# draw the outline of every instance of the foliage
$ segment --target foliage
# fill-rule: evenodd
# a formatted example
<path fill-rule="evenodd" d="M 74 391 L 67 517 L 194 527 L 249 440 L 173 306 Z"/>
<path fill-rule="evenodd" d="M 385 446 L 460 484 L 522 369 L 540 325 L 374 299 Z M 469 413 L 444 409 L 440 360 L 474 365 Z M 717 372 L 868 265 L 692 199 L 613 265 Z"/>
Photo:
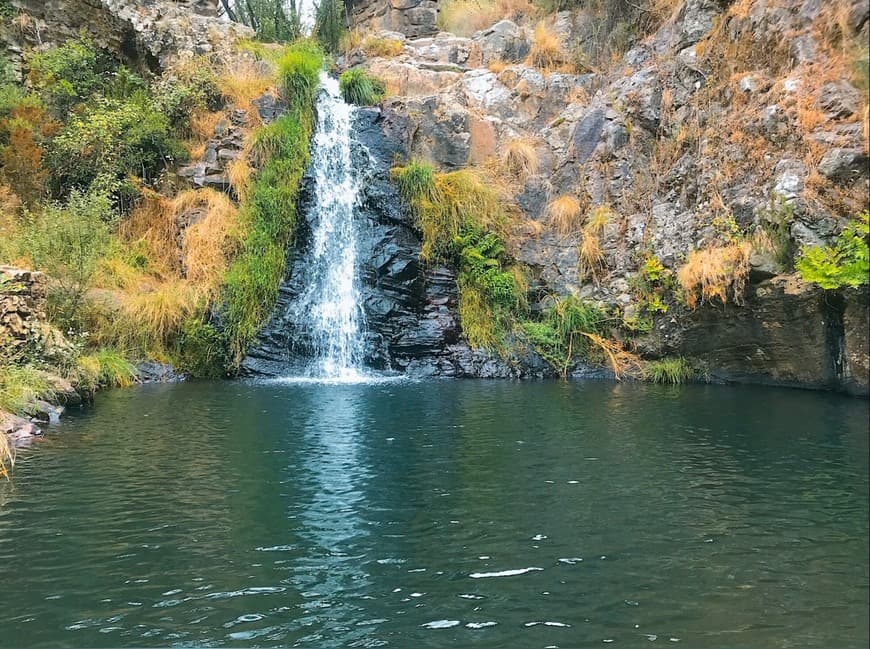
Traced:
<path fill-rule="evenodd" d="M 607 320 L 604 311 L 596 305 L 572 296 L 567 296 L 556 300 L 544 313 L 540 322 L 522 322 L 522 328 L 528 340 L 543 358 L 548 362 L 564 377 L 574 361 L 587 355 L 589 351 L 590 339 L 585 334 L 605 335 L 607 328 Z"/>
<path fill-rule="evenodd" d="M 198 57 L 185 64 L 174 67 L 169 74 L 160 79 L 153 89 L 154 95 L 154 106 L 164 115 L 175 130 L 184 133 L 190 132 L 192 117 L 201 111 L 214 111 L 221 107 L 223 99 L 219 81 L 212 65 L 202 57 Z"/>
<path fill-rule="evenodd" d="M 666 358 L 655 361 L 647 362 L 645 369 L 645 373 L 647 380 L 656 383 L 682 384 L 693 379 L 695 375 L 695 371 L 691 365 L 682 357 L 677 357 L 673 358 Z"/>
<path fill-rule="evenodd" d="M 340 77 L 340 88 L 342 95 L 346 102 L 363 106 L 373 106 L 384 99 L 386 91 L 383 81 L 367 73 L 362 68 L 355 68 L 343 72 Z"/>
<path fill-rule="evenodd" d="M 675 275 L 670 269 L 666 268 L 656 256 L 650 254 L 645 257 L 641 265 L 638 275 L 629 280 L 629 285 L 633 292 L 637 306 L 637 314 L 623 319 L 623 325 L 629 332 L 640 333 L 647 333 L 652 329 L 654 315 L 666 313 L 679 299 L 679 286 Z"/>
<path fill-rule="evenodd" d="M 301 27 L 300 14 L 295 0 L 221 0 L 231 20 L 242 23 L 254 29 L 259 40 L 269 42 L 290 42 L 295 40 L 301 35 Z"/>
<path fill-rule="evenodd" d="M 477 230 L 494 233 L 504 238 L 508 220 L 505 203 L 491 179 L 486 178 L 480 171 L 469 169 L 436 174 L 424 164 L 411 162 L 407 167 L 394 168 L 392 174 L 402 196 L 414 215 L 423 236 L 421 256 L 424 260 L 449 259 L 454 238 L 467 231 Z"/>
<path fill-rule="evenodd" d="M 23 414 L 26 406 L 35 400 L 51 400 L 56 393 L 52 383 L 44 372 L 30 365 L 3 364 L 0 368 L 0 411 L 8 412 L 19 415 Z"/>
<path fill-rule="evenodd" d="M 231 365 L 237 364 L 274 305 L 278 286 L 284 274 L 286 249 L 293 235 L 296 222 L 296 205 L 300 184 L 309 159 L 309 141 L 313 126 L 313 100 L 322 61 L 317 49 L 309 43 L 301 43 L 290 48 L 278 65 L 281 84 L 289 108 L 287 114 L 255 132 L 251 145 L 252 158 L 259 167 L 250 189 L 249 199 L 243 207 L 241 217 L 245 234 L 240 253 L 229 269 L 221 289 L 220 319 Z M 189 336 L 185 339 L 201 342 L 203 338 Z"/>
<path fill-rule="evenodd" d="M 0 101 L 0 146 L 0 158 L 3 179 L 16 189 L 17 194 L 27 205 L 34 205 L 44 196 L 47 174 L 42 164 L 46 142 L 56 131 L 59 125 L 48 114 L 45 106 L 38 96 L 31 94 L 26 95 L 14 90 L 9 92 L 3 92 Z"/>
<path fill-rule="evenodd" d="M 834 245 L 821 247 L 817 246 L 801 248 L 801 256 L 796 263 L 796 268 L 804 280 L 816 284 L 826 290 L 842 288 L 847 286 L 854 287 L 870 282 L 870 251 L 868 251 L 868 235 L 870 235 L 870 212 L 865 211 L 858 219 L 848 224 L 838 237 Z"/>
<path fill-rule="evenodd" d="M 76 377 L 82 388 L 92 391 L 98 387 L 128 387 L 136 383 L 138 379 L 134 366 L 115 348 L 100 348 L 95 353 L 79 357 L 77 361 Z"/>
<path fill-rule="evenodd" d="M 64 128 L 54 139 L 50 147 L 47 163 L 57 192 L 70 188 L 87 189 L 95 180 L 122 181 L 129 175 L 137 175 L 147 181 L 154 180 L 157 174 L 171 162 L 184 158 L 187 152 L 172 133 L 168 118 L 158 110 L 146 95 L 139 93 L 128 99 L 97 98 L 85 106 L 80 114 L 72 116 Z"/>
<path fill-rule="evenodd" d="M 107 248 L 109 240 L 108 223 L 114 219 L 115 214 L 107 194 L 96 191 L 84 194 L 74 190 L 65 204 L 54 204 L 46 206 L 40 214 L 30 214 L 23 230 L 21 244 L 37 268 L 45 271 L 54 279 L 49 296 L 55 318 L 64 324 L 71 325 L 77 322 L 83 296 L 90 287 L 99 260 Z"/>
<path fill-rule="evenodd" d="M 346 31 L 346 25 L 343 0 L 320 0 L 315 13 L 314 33 L 318 40 L 328 52 L 335 53 L 339 51 L 343 36 Z"/>
<path fill-rule="evenodd" d="M 749 258 L 751 251 L 751 244 L 746 241 L 736 241 L 727 245 L 692 251 L 683 266 L 678 269 L 677 277 L 684 292 L 687 305 L 693 309 L 700 303 L 717 299 L 725 305 L 729 295 L 736 305 L 742 304 L 744 287 L 749 270 Z"/>
<path fill-rule="evenodd" d="M 87 38 L 81 37 L 69 40 L 57 47 L 33 54 L 28 62 L 30 71 L 29 79 L 34 89 L 44 97 L 58 117 L 62 117 L 74 105 L 87 99 L 96 91 L 105 85 L 104 75 L 112 66 L 109 58 L 96 50 Z"/>

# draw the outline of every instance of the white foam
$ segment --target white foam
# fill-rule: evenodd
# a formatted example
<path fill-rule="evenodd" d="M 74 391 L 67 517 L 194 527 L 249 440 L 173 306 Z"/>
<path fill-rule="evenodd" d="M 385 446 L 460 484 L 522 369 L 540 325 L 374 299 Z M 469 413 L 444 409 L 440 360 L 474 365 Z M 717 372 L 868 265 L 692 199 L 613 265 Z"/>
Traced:
<path fill-rule="evenodd" d="M 542 571 L 544 568 L 534 567 L 527 567 L 529 568 L 507 570 L 494 572 L 478 572 L 472 573 L 468 576 L 475 579 L 483 578 L 502 577 L 516 576 L 536 571 Z"/>
<path fill-rule="evenodd" d="M 461 622 L 458 620 L 437 620 L 420 625 L 424 628 L 435 629 L 445 629 L 454 627 L 460 625 Z"/>

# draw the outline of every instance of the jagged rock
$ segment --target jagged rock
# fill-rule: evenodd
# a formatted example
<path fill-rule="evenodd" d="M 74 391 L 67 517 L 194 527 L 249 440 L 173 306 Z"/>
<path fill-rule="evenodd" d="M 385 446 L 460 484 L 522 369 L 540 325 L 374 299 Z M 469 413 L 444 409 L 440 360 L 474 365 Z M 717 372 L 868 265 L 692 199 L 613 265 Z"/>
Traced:
<path fill-rule="evenodd" d="M 346 0 L 346 6 L 352 27 L 368 31 L 389 30 L 399 32 L 411 38 L 431 35 L 437 33 L 437 0 Z"/>
<path fill-rule="evenodd" d="M 217 0 L 182 1 L 152 0 L 143 3 L 135 0 L 10 0 L 11 5 L 29 18 L 21 23 L 29 27 L 3 31 L 3 39 L 19 50 L 27 46 L 43 46 L 76 37 L 80 32 L 86 33 L 98 46 L 114 52 L 140 66 L 153 69 L 168 66 L 173 60 L 205 54 L 229 52 L 234 42 L 240 39 L 253 36 L 253 31 L 242 25 L 217 18 Z"/>
<path fill-rule="evenodd" d="M 178 373 L 171 365 L 160 363 L 153 361 L 138 363 L 135 368 L 136 377 L 140 383 L 171 383 L 185 380 L 184 376 Z"/>
<path fill-rule="evenodd" d="M 835 148 L 825 154 L 819 162 L 818 171 L 827 178 L 840 183 L 845 183 L 862 176 L 866 176 L 868 172 L 868 162 L 870 162 L 866 153 L 858 149 L 851 149 Z"/>
<path fill-rule="evenodd" d="M 860 105 L 860 94 L 851 84 L 844 80 L 827 83 L 822 88 L 818 100 L 818 105 L 827 113 L 830 118 L 839 118 L 848 117 L 856 113 Z"/>
<path fill-rule="evenodd" d="M 473 39 L 479 45 L 482 57 L 482 64 L 486 65 L 494 61 L 519 62 L 526 58 L 530 50 L 531 45 L 529 35 L 525 30 L 509 20 L 503 20 L 498 22 L 491 27 L 474 35 Z"/>
<path fill-rule="evenodd" d="M 53 424 L 58 422 L 65 409 L 63 406 L 52 404 L 43 400 L 36 400 L 26 405 L 24 411 L 34 421 L 42 423 L 49 423 Z"/>

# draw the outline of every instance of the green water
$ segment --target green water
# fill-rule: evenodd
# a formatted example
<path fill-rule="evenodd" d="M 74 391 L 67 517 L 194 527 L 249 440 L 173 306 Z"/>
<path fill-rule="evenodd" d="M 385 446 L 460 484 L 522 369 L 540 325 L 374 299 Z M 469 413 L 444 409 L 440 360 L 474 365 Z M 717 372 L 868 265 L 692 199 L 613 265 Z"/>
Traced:
<path fill-rule="evenodd" d="M 367 385 L 200 383 L 146 387 L 100 394 L 95 408 L 67 417 L 46 440 L 20 455 L 14 482 L 0 485 L 0 647 L 212 646 L 577 648 L 674 646 L 692 648 L 867 647 L 868 635 L 868 402 L 800 391 L 697 386 L 675 389 L 644 385 L 434 381 Z"/>

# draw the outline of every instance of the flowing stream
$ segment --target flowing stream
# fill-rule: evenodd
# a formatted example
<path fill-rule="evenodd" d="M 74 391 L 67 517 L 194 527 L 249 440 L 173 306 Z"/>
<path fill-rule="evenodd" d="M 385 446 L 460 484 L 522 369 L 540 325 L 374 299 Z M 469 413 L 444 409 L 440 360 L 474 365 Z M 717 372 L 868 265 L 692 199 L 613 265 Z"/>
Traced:
<path fill-rule="evenodd" d="M 364 319 L 358 287 L 357 226 L 354 220 L 354 213 L 360 192 L 361 174 L 354 169 L 351 148 L 351 134 L 354 108 L 342 99 L 337 80 L 323 72 L 320 78 L 321 88 L 317 104 L 318 121 L 312 145 L 311 173 L 314 180 L 314 197 L 308 216 L 312 229 L 309 257 L 303 267 L 303 291 L 292 306 L 291 317 L 298 329 L 305 331 L 312 358 L 305 374 L 310 377 L 327 379 L 354 380 L 359 378 L 364 351 L 362 332 Z"/>

